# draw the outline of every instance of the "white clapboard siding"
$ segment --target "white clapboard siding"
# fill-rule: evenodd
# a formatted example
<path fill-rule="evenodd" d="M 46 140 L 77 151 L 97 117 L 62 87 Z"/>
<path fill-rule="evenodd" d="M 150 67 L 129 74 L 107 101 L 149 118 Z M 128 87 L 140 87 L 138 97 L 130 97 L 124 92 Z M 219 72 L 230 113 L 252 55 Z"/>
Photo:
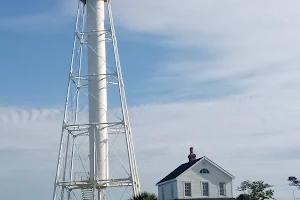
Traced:
<path fill-rule="evenodd" d="M 172 200 L 177 199 L 177 182 L 175 179 L 174 181 L 168 182 L 165 183 L 158 186 L 158 196 L 159 200 Z M 173 194 L 172 191 L 172 186 L 173 188 Z M 164 194 L 164 198 L 163 196 Z"/>
<path fill-rule="evenodd" d="M 201 183 L 204 182 L 208 182 L 209 184 L 209 198 L 217 198 L 221 197 L 219 194 L 219 182 L 225 182 L 226 184 L 226 197 L 232 197 L 232 178 L 215 166 L 209 162 L 205 160 L 204 160 L 197 163 L 188 169 L 176 178 L 178 185 L 178 198 L 180 199 L 185 198 L 184 195 L 184 182 L 191 182 L 192 192 L 192 198 L 199 198 L 203 197 L 202 194 L 202 188 Z M 199 173 L 201 169 L 203 169 L 204 168 L 208 169 L 210 173 L 208 174 L 201 174 Z"/>

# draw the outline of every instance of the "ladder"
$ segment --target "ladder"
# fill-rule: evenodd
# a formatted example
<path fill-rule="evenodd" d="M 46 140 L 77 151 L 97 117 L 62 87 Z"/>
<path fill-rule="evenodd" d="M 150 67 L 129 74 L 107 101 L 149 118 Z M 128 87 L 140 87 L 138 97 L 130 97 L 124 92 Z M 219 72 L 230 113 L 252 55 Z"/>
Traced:
<path fill-rule="evenodd" d="M 87 189 L 81 189 L 82 196 L 82 200 L 94 200 L 94 192 L 93 188 L 89 188 Z"/>

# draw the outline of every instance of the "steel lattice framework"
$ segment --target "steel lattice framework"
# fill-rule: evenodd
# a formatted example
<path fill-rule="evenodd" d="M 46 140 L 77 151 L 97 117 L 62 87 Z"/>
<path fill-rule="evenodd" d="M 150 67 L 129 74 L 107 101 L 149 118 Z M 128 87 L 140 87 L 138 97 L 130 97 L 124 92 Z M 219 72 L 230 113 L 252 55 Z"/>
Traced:
<path fill-rule="evenodd" d="M 106 0 L 81 0 L 78 5 L 74 38 L 68 83 L 64 114 L 54 186 L 53 200 L 80 199 L 90 200 L 99 199 L 118 199 L 139 194 L 140 189 L 132 137 L 123 81 L 112 13 L 111 2 Z M 89 66 L 94 60 L 90 57 L 93 56 L 105 66 L 105 71 L 93 73 Z M 101 110 L 96 112 L 105 121 L 91 122 L 91 113 L 93 114 L 95 108 Z M 96 29 L 91 29 L 92 25 L 87 26 L 88 23 L 92 24 L 96 17 L 98 21 L 95 27 L 103 27 Z M 107 94 L 108 103 L 100 99 Z M 95 90 L 91 87 L 101 85 Z M 96 44 L 94 39 L 102 44 Z M 97 142 L 97 137 L 103 140 Z M 102 66 L 97 66 L 100 71 Z M 91 107 L 95 104 L 99 107 Z M 106 155 L 97 155 L 103 153 Z M 102 4 L 97 4 L 101 1 Z"/>

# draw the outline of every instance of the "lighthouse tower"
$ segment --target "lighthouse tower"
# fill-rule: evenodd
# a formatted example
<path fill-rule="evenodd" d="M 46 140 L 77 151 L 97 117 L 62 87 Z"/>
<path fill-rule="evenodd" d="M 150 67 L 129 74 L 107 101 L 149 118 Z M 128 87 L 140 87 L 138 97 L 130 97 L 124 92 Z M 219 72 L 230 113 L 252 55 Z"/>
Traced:
<path fill-rule="evenodd" d="M 112 199 L 124 199 L 139 194 L 140 190 L 131 130 L 126 101 L 116 37 L 110 0 L 79 0 L 78 5 L 72 53 L 65 106 L 64 116 L 62 127 L 54 186 L 53 200 L 63 200 L 78 199 L 89 200 Z"/>

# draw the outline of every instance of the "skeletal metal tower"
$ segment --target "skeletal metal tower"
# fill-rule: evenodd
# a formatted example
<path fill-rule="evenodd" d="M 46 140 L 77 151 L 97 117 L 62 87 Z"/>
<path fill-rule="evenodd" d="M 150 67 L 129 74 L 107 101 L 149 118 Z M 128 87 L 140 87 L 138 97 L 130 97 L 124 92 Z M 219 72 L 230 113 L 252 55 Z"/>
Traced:
<path fill-rule="evenodd" d="M 78 0 L 78 5 L 74 39 L 64 115 L 53 194 L 53 200 L 60 200 L 81 199 L 85 200 L 116 199 L 125 199 L 133 195 L 138 195 L 140 191 L 133 144 L 120 63 L 110 0 Z"/>

